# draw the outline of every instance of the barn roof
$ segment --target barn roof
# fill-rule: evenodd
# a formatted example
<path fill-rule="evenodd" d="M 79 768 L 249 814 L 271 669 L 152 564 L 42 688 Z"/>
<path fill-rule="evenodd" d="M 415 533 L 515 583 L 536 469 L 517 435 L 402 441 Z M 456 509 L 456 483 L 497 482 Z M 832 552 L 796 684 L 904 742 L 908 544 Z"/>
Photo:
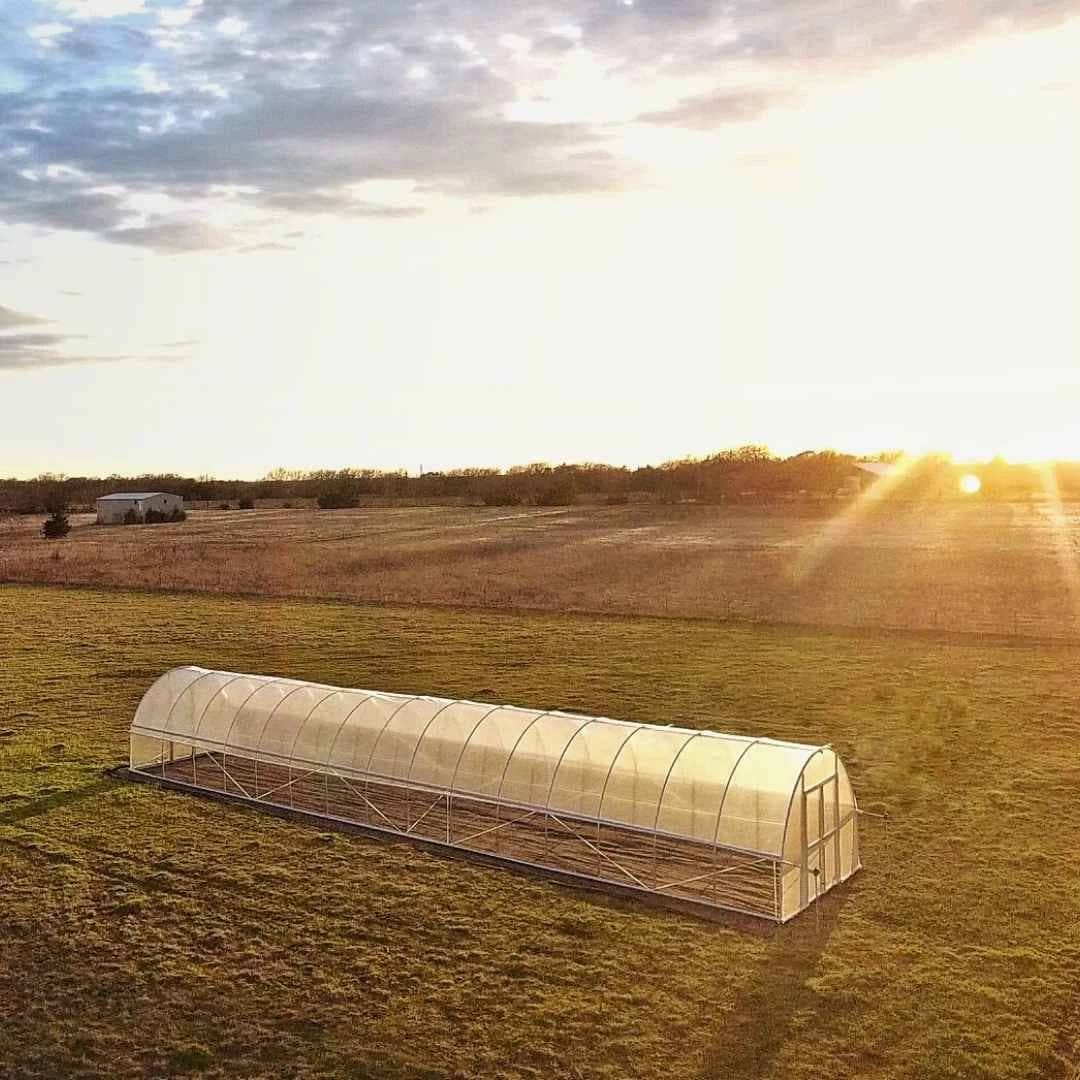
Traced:
<path fill-rule="evenodd" d="M 155 496 L 169 494 L 164 492 L 122 492 L 109 494 L 99 497 L 97 501 L 120 500 L 141 500 Z"/>

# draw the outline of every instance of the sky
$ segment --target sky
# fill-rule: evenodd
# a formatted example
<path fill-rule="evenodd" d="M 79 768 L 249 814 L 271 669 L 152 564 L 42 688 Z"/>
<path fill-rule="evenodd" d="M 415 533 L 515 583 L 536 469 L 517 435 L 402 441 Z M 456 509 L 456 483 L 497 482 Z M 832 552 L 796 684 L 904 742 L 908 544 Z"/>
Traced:
<path fill-rule="evenodd" d="M 1080 457 L 1080 0 L 430 0 L 5 0 L 0 7 L 0 475 L 172 472 L 255 478 L 278 466 L 431 469 L 544 461 L 657 462 L 754 441 L 786 454 L 810 448 L 942 450 L 960 459 Z"/>

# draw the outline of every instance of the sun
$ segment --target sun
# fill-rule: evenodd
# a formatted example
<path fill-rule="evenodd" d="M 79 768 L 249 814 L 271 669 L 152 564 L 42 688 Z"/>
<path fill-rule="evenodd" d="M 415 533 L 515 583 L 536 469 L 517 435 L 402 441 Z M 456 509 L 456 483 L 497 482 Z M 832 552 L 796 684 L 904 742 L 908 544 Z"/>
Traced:
<path fill-rule="evenodd" d="M 978 476 L 970 473 L 964 475 L 960 478 L 959 485 L 961 492 L 967 495 L 973 495 L 979 492 L 981 488 L 981 482 Z"/>

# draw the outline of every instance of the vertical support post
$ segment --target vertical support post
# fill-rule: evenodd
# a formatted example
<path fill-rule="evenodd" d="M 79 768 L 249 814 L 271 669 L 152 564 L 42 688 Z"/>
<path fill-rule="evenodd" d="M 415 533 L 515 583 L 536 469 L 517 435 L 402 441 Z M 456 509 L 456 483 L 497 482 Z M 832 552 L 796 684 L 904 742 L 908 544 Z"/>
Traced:
<path fill-rule="evenodd" d="M 814 901 L 816 932 L 820 936 L 821 928 L 821 904 L 819 903 L 820 891 L 820 878 L 821 870 L 820 865 L 814 871 L 815 893 Z M 821 848 L 819 846 L 819 865 L 821 860 L 820 855 Z"/>
<path fill-rule="evenodd" d="M 841 857 L 842 853 L 840 819 L 839 784 L 838 772 L 833 778 L 834 816 L 834 872 L 831 884 L 838 882 L 842 877 L 842 862 Z"/>
<path fill-rule="evenodd" d="M 819 875 L 816 881 L 815 902 L 820 891 L 820 876 L 825 870 L 825 861 L 826 843 L 824 838 L 826 833 L 825 824 L 825 788 L 818 788 L 818 817 L 819 821 L 817 850 L 818 854 L 818 867 Z"/>
<path fill-rule="evenodd" d="M 806 907 L 809 901 L 808 892 L 808 850 L 807 803 L 804 776 L 800 776 L 801 819 L 800 830 L 800 845 L 801 857 L 800 880 L 800 910 Z"/>
<path fill-rule="evenodd" d="M 617 761 L 628 743 L 645 725 L 637 724 L 621 742 L 610 763 L 600 795 L 597 809 L 596 834 L 597 863 L 596 868 L 597 877 L 601 875 L 603 869 L 602 862 L 602 843 L 601 839 L 602 819 L 605 795 Z"/>

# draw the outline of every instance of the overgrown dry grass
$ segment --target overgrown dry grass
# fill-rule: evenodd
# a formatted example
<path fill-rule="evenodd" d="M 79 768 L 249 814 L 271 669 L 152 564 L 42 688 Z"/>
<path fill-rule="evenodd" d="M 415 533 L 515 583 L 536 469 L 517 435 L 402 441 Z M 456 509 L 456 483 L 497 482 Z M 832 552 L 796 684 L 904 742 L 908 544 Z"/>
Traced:
<path fill-rule="evenodd" d="M 36 518 L 0 522 L 0 580 L 353 599 L 371 602 L 705 617 L 778 623 L 948 630 L 1072 639 L 1080 636 L 1080 509 L 1039 503 L 997 504 L 975 501 L 852 510 L 850 504 L 790 505 L 775 507 L 631 506 L 554 509 L 422 507 L 323 512 L 312 510 L 198 511 L 183 525 L 104 529 L 82 516 L 67 541 L 44 543 Z"/>
<path fill-rule="evenodd" d="M 0 589 L 0 1013 L 0 1075 L 13 1078 L 178 1075 L 281 1077 L 855 1078 L 1069 1077 L 1080 1061 L 1080 806 L 1075 647 L 632 619 L 512 614 L 7 586 Z M 847 761 L 864 808 L 892 810 L 888 839 L 869 821 L 863 827 L 865 870 L 810 914 L 771 935 L 640 909 L 395 845 L 334 834 L 189 797 L 109 780 L 102 771 L 124 758 L 127 725 L 141 692 L 164 667 L 186 661 L 343 683 L 511 701 L 832 743 Z"/>

